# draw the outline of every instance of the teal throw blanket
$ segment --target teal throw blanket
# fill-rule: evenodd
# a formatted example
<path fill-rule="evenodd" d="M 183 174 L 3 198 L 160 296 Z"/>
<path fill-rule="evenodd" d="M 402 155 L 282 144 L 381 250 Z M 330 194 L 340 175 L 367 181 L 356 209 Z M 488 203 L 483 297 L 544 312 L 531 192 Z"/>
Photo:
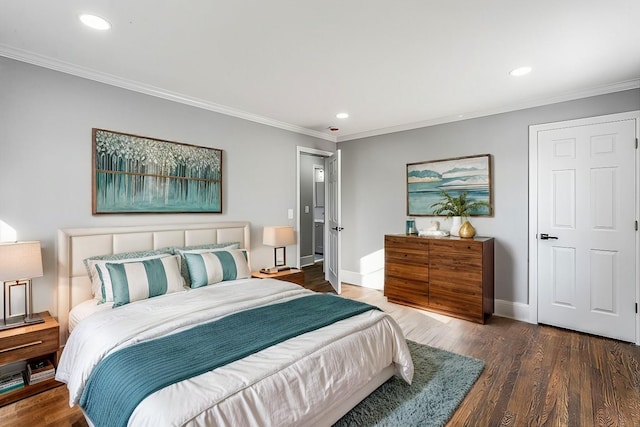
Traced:
<path fill-rule="evenodd" d="M 199 325 L 185 331 L 134 345 L 115 352 L 98 364 L 90 376 L 79 403 L 95 427 L 110 426 L 125 426 L 137 405 L 150 394 L 167 386 L 196 376 L 245 357 L 291 338 L 376 308 L 367 304 L 327 294 L 315 294 L 288 301 L 235 313 L 212 322 Z"/>

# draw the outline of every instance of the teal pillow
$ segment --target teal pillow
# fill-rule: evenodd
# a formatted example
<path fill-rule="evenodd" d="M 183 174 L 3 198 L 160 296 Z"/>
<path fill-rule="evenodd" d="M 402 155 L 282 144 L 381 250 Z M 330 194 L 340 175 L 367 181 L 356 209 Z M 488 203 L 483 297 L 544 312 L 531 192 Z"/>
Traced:
<path fill-rule="evenodd" d="M 186 253 L 196 253 L 207 252 L 211 250 L 224 249 L 237 249 L 241 246 L 239 242 L 228 242 L 226 243 L 207 244 L 179 247 L 172 247 L 171 249 L 173 254 L 181 256 L 181 268 L 182 274 L 184 279 L 187 284 L 191 283 L 189 274 L 184 255 Z"/>
<path fill-rule="evenodd" d="M 250 277 L 251 273 L 248 264 L 246 250 L 234 249 L 230 250 L 222 250 L 200 253 L 183 253 L 191 279 L 190 287 L 195 288 L 229 280 L 241 279 Z"/>
<path fill-rule="evenodd" d="M 109 274 L 113 293 L 113 308 L 135 301 L 184 290 L 184 280 L 180 273 L 179 255 L 129 263 L 107 263 L 104 270 L 100 267 L 103 274 Z"/>
<path fill-rule="evenodd" d="M 103 266 L 108 262 L 117 263 L 136 262 L 154 258 L 158 258 L 172 256 L 168 249 L 155 250 L 123 253 L 108 255 L 92 257 L 85 259 L 84 262 L 88 269 L 91 281 L 92 294 L 96 297 L 100 297 L 102 302 L 113 301 L 112 295 L 110 291 L 111 285 L 104 280 L 109 281 L 109 277 L 106 273 L 104 277 L 98 266 Z"/>

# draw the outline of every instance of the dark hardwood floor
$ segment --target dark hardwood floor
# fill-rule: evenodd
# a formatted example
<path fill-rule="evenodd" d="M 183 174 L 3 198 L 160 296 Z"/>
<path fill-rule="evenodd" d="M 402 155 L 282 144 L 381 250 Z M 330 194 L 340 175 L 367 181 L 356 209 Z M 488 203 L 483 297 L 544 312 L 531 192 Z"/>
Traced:
<path fill-rule="evenodd" d="M 323 267 L 323 263 L 319 262 L 311 266 L 305 267 L 303 269 L 305 273 L 305 288 L 312 290 L 316 292 L 327 293 L 335 293 L 334 289 L 329 282 L 325 280 L 324 276 Z"/>
<path fill-rule="evenodd" d="M 534 325 L 493 316 L 486 326 L 389 303 L 380 291 L 343 284 L 343 296 L 374 304 L 391 314 L 401 327 L 408 339 L 485 360 L 485 369 L 448 424 L 449 427 L 468 426 L 574 426 L 578 427 L 603 426 L 640 426 L 640 348 L 631 344 L 544 326 Z M 59 387 L 0 409 L 0 426 L 66 426 L 85 427 L 86 423 L 78 409 L 67 407 L 68 395 L 65 387 Z M 321 292 L 334 292 L 324 278 L 320 265 L 305 269 L 306 287 Z"/>

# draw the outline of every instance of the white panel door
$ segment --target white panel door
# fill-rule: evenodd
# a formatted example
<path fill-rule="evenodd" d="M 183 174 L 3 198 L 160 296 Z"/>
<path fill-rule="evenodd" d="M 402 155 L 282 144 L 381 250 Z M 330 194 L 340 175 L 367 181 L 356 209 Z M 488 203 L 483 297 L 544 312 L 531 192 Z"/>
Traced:
<path fill-rule="evenodd" d="M 341 238 L 340 233 L 342 229 L 341 222 L 341 153 L 338 149 L 334 154 L 325 159 L 325 189 L 326 193 L 325 214 L 325 277 L 331 284 L 339 295 L 341 292 L 341 262 L 340 258 L 341 242 Z"/>
<path fill-rule="evenodd" d="M 635 305 L 636 297 L 636 244 L 635 215 L 636 194 L 635 161 L 636 120 L 623 120 L 547 130 L 538 133 L 538 215 L 537 238 L 538 298 L 538 322 L 632 342 L 636 339 Z"/>

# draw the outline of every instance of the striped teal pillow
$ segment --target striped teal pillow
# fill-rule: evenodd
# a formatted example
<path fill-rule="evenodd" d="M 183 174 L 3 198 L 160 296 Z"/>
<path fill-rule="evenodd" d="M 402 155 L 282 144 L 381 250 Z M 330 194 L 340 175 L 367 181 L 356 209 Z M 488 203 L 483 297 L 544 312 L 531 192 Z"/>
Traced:
<path fill-rule="evenodd" d="M 87 262 L 92 272 L 91 281 L 92 279 L 92 291 L 95 296 L 100 298 L 101 303 L 108 302 L 113 302 L 113 298 L 112 287 L 109 274 L 102 272 L 106 271 L 104 265 L 108 263 L 127 263 L 143 261 L 147 260 L 172 256 L 171 254 L 165 253 L 163 254 L 137 258 L 118 259 L 108 260 L 97 260 L 89 259 Z"/>
<path fill-rule="evenodd" d="M 179 255 L 168 257 L 128 263 L 105 263 L 106 271 L 110 276 L 114 302 L 113 308 L 135 301 L 184 290 L 184 280 L 181 275 Z"/>
<path fill-rule="evenodd" d="M 181 272 L 184 279 L 185 279 L 185 283 L 189 284 L 191 281 L 189 275 L 189 273 L 184 255 L 186 253 L 197 253 L 210 252 L 215 250 L 232 249 L 238 249 L 240 246 L 239 242 L 231 242 L 227 243 L 208 244 L 193 246 L 177 247 L 171 248 L 173 252 L 172 253 L 176 255 L 181 255 Z"/>
<path fill-rule="evenodd" d="M 104 255 L 87 258 L 83 260 L 84 263 L 92 283 L 92 292 L 94 296 L 99 297 L 102 295 L 103 302 L 108 301 L 113 301 L 112 297 L 105 297 L 102 287 L 103 287 L 102 280 L 100 273 L 96 267 L 96 263 L 102 265 L 108 262 L 118 263 L 140 261 L 153 258 L 158 258 L 164 256 L 175 255 L 170 248 L 164 248 L 162 249 L 121 253 Z"/>
<path fill-rule="evenodd" d="M 235 249 L 237 250 L 221 250 L 203 253 L 183 253 L 184 259 L 185 258 L 191 280 L 191 287 L 194 288 L 205 286 L 223 281 L 241 279 L 250 277 L 251 272 L 248 265 L 246 250 Z"/>

